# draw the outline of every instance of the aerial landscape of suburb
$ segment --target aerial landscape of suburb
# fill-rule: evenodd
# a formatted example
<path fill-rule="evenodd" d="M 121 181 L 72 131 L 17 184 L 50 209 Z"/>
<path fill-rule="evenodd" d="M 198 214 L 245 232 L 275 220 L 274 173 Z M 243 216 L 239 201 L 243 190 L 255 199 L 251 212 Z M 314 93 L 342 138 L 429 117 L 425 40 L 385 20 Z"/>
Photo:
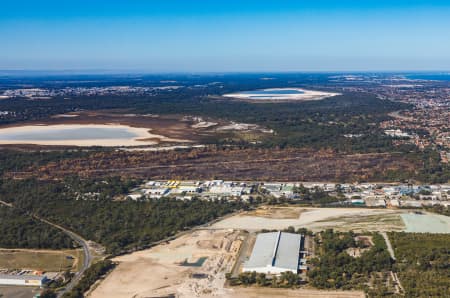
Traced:
<path fill-rule="evenodd" d="M 185 0 L 149 1 L 102 0 L 28 1 L 3 2 L 0 8 L 0 238 L 0 298 L 371 298 L 450 297 L 450 2 L 434 0 L 365 1 Z"/>

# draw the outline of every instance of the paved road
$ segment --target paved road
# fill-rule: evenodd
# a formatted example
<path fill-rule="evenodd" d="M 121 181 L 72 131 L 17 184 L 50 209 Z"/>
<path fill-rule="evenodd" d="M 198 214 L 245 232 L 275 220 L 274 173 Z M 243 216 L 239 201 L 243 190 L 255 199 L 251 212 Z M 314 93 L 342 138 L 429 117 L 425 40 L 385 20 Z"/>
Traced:
<path fill-rule="evenodd" d="M 70 291 L 79 281 L 84 273 L 90 266 L 92 262 L 92 256 L 90 252 L 88 242 L 83 238 L 79 235 L 59 225 L 54 223 L 35 215 L 31 215 L 36 219 L 47 224 L 52 226 L 62 231 L 80 245 L 82 246 L 84 254 L 83 263 L 82 267 L 75 275 L 72 279 L 65 287 L 62 291 L 58 292 L 58 297 L 62 297 L 63 294 Z"/>
<path fill-rule="evenodd" d="M 33 214 L 30 214 L 30 216 L 42 222 L 52 226 L 60 230 L 71 238 L 80 245 L 82 246 L 84 254 L 83 262 L 82 266 L 72 279 L 66 286 L 62 291 L 58 292 L 58 297 L 62 297 L 63 294 L 71 290 L 78 282 L 81 278 L 83 274 L 90 266 L 92 262 L 92 256 L 90 252 L 87 240 L 86 240 L 79 235 L 59 225 Z M 5 202 L 0 200 L 0 204 L 2 204 L 11 208 L 14 208 L 13 204 Z"/>

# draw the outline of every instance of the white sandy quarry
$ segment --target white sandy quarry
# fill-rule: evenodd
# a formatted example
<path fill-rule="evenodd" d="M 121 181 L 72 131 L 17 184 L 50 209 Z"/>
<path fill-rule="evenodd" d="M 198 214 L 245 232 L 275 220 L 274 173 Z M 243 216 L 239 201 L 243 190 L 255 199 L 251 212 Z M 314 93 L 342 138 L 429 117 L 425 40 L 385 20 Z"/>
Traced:
<path fill-rule="evenodd" d="M 60 125 L 33 125 L 13 127 L 0 129 L 0 144 L 26 144 L 68 146 L 130 146 L 155 145 L 162 141 L 165 142 L 189 142 L 185 140 L 173 139 L 160 135 L 150 133 L 149 129 L 132 127 L 124 125 L 108 124 L 90 124 L 86 125 L 82 124 L 62 124 Z M 99 139 L 89 138 L 84 139 L 78 137 L 71 140 L 70 135 L 71 131 L 82 128 L 85 129 L 93 128 L 108 129 L 122 129 L 134 135 L 136 137 L 120 138 L 103 138 Z M 49 140 L 31 139 L 29 138 L 23 139 L 18 138 L 10 139 L 4 135 L 19 134 L 29 134 L 34 132 L 39 133 L 59 133 L 63 130 L 68 130 L 68 135 L 61 139 Z"/>
<path fill-rule="evenodd" d="M 341 95 L 340 93 L 335 93 L 329 92 L 308 90 L 300 88 L 272 88 L 268 89 L 262 89 L 265 91 L 273 91 L 292 90 L 296 90 L 302 92 L 297 94 L 260 94 L 248 92 L 244 93 L 234 93 L 222 95 L 225 97 L 240 99 L 259 101 L 304 101 L 321 100 L 330 97 Z M 254 97 L 257 96 L 257 98 Z"/>

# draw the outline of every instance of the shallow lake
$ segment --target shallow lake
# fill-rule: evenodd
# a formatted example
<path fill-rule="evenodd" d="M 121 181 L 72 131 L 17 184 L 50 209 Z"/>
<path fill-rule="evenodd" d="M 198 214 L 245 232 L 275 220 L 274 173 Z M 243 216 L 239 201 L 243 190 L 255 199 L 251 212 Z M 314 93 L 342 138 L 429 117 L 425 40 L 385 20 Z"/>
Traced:
<path fill-rule="evenodd" d="M 303 94 L 304 92 L 300 90 L 292 89 L 278 89 L 274 90 L 268 89 L 264 89 L 266 90 L 261 90 L 249 91 L 239 92 L 242 94 L 255 95 L 255 96 L 259 95 L 263 95 L 267 96 L 274 95 L 274 96 L 279 95 L 284 95 L 299 94 Z"/>
<path fill-rule="evenodd" d="M 27 131 L 20 131 L 7 129 L 0 129 L 0 140 L 5 141 L 29 141 L 33 140 L 42 141 L 87 140 L 103 139 L 130 139 L 140 136 L 126 128 L 118 127 L 65 127 L 59 128 L 56 126 L 51 126 L 47 127 L 41 127 L 37 130 L 32 128 Z"/>

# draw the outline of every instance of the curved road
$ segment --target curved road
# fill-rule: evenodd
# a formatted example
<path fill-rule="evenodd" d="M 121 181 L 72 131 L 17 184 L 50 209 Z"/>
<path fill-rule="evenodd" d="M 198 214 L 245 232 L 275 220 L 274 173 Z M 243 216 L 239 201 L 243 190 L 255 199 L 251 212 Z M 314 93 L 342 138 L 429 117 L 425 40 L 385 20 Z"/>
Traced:
<path fill-rule="evenodd" d="M 84 255 L 82 268 L 79 269 L 79 270 L 68 284 L 64 287 L 62 291 L 58 292 L 58 297 L 62 297 L 65 293 L 71 291 L 81 278 L 83 274 L 90 266 L 92 262 L 92 256 L 90 252 L 88 242 L 83 238 L 79 235 L 59 225 L 33 214 L 28 214 L 32 217 L 42 222 L 52 226 L 60 230 L 71 238 L 77 243 L 82 246 Z M 5 202 L 0 200 L 0 204 L 4 205 L 11 208 L 15 208 L 13 204 Z"/>
<path fill-rule="evenodd" d="M 62 297 L 64 293 L 68 292 L 73 289 L 73 288 L 78 282 L 81 278 L 83 274 L 90 266 L 92 262 L 92 256 L 89 249 L 89 246 L 86 240 L 79 235 L 57 224 L 51 222 L 36 215 L 31 215 L 36 219 L 47 224 L 52 226 L 60 230 L 71 238 L 76 242 L 82 246 L 84 254 L 83 262 L 82 266 L 72 279 L 64 288 L 62 291 L 58 292 L 58 297 Z"/>

